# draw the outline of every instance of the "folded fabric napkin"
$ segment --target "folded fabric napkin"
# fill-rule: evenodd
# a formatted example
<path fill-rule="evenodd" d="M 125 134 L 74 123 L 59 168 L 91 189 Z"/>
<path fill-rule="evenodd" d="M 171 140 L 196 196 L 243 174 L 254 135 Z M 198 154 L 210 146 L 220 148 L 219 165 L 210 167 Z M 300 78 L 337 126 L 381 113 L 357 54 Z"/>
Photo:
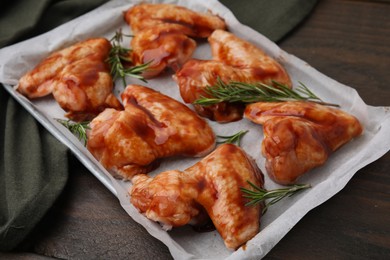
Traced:
<path fill-rule="evenodd" d="M 2 156 L 0 160 L 0 251 L 6 251 L 16 249 L 39 222 L 54 203 L 64 188 L 69 175 L 73 168 L 69 160 L 71 155 L 65 146 L 58 141 L 49 133 L 0 86 L 0 149 Z M 76 17 L 102 4 L 108 0 L 11 0 L 0 2 L 0 48 L 40 34 Z M 309 14 L 317 1 L 313 0 L 302 1 L 298 0 L 283 1 L 279 0 L 270 1 L 266 0 L 221 0 L 221 2 L 231 10 L 240 21 L 258 31 L 274 41 L 278 41 L 290 31 Z"/>

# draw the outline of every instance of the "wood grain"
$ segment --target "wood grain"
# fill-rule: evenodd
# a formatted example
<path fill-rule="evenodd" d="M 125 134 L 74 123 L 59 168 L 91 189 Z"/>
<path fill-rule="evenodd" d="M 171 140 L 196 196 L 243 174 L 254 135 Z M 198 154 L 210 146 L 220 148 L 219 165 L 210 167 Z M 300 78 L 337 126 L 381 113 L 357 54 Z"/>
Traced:
<path fill-rule="evenodd" d="M 390 106 L 390 94 L 389 89 L 390 75 L 389 71 L 390 67 L 390 2 L 328 0 L 319 2 L 313 12 L 306 21 L 279 44 L 281 48 L 305 61 L 324 74 L 342 83 L 355 88 L 367 104 L 378 106 Z"/>
<path fill-rule="evenodd" d="M 383 1 L 351 1 L 321 0 L 313 12 L 303 23 L 280 42 L 281 48 L 299 57 L 321 72 L 338 81 L 355 88 L 367 104 L 378 106 L 390 106 L 390 3 Z M 134 222 L 120 206 L 118 200 L 79 163 L 75 161 L 75 165 L 65 192 L 48 215 L 19 252 L 0 254 L 0 258 L 43 259 L 43 256 L 68 259 L 171 259 L 169 251 L 163 244 L 147 234 L 143 227 Z M 360 170 L 341 192 L 323 204 L 309 212 L 270 252 L 264 259 L 386 259 L 390 254 L 390 152 L 385 156 Z"/>
<path fill-rule="evenodd" d="M 286 51 L 299 57 L 324 74 L 342 83 L 355 88 L 366 103 L 370 105 L 381 106 L 390 106 L 390 15 L 390 2 L 356 1 L 320 1 L 311 15 L 300 27 L 280 43 L 280 47 Z M 358 171 L 352 179 L 341 192 L 307 214 L 271 251 L 264 259 L 386 259 L 390 254 L 390 152 L 380 159 Z"/>

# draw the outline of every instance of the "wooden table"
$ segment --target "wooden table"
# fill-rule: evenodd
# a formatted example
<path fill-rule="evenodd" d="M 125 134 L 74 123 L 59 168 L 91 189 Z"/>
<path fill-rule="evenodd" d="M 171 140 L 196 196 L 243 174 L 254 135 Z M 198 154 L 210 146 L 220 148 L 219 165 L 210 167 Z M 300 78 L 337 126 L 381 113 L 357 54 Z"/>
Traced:
<path fill-rule="evenodd" d="M 356 89 L 367 104 L 377 106 L 390 106 L 390 1 L 359 1 L 321 0 L 309 17 L 280 43 L 281 48 L 299 57 L 324 74 Z M 171 259 L 170 254 L 166 246 L 146 233 L 143 227 L 135 223 L 120 206 L 117 199 L 91 174 L 86 171 L 80 163 L 74 159 L 75 170 L 71 175 L 66 190 L 44 220 L 28 240 L 25 252 L 1 254 L 0 257 L 38 259 L 49 257 L 73 259 Z M 265 258 L 274 259 L 389 259 L 390 252 L 390 152 L 381 158 L 360 170 L 341 192 L 307 214 L 280 242 Z"/>

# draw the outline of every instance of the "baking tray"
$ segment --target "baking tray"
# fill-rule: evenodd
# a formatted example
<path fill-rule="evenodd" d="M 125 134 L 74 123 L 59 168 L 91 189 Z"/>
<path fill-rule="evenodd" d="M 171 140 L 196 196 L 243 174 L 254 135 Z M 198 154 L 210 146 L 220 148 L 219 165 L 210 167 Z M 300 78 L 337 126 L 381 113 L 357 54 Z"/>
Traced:
<path fill-rule="evenodd" d="M 325 101 L 339 104 L 343 110 L 356 116 L 364 126 L 364 134 L 347 144 L 333 154 L 325 165 L 311 171 L 300 179 L 301 183 L 311 183 L 312 188 L 278 203 L 270 208 L 261 220 L 261 232 L 236 251 L 226 249 L 218 232 L 198 233 L 188 226 L 174 229 L 168 232 L 163 230 L 158 224 L 148 220 L 131 205 L 127 191 L 132 184 L 115 179 L 100 165 L 79 140 L 54 119 L 64 117 L 64 113 L 51 96 L 31 101 L 15 91 L 15 86 L 22 75 L 35 66 L 37 62 L 53 51 L 89 37 L 105 37 L 109 40 L 117 29 L 121 28 L 125 34 L 131 30 L 124 22 L 121 13 L 140 1 L 111 1 L 89 13 L 67 23 L 47 33 L 18 44 L 0 50 L 0 82 L 4 83 L 5 89 L 32 115 L 51 133 L 71 150 L 75 155 L 89 170 L 101 182 L 118 198 L 121 205 L 132 218 L 143 226 L 150 234 L 163 242 L 169 249 L 175 259 L 258 259 L 266 255 L 291 228 L 309 211 L 330 198 L 343 188 L 358 170 L 382 156 L 390 149 L 390 116 L 389 107 L 374 107 L 366 105 L 354 89 L 335 81 L 319 72 L 298 58 L 285 52 L 265 37 L 248 27 L 241 24 L 227 8 L 217 1 L 176 0 L 170 1 L 141 1 L 157 3 L 161 2 L 178 4 L 200 12 L 205 12 L 209 10 L 225 19 L 228 25 L 229 31 L 261 48 L 284 66 L 290 75 L 295 86 L 300 80 Z M 250 130 L 243 139 L 241 145 L 256 161 L 265 174 L 264 160 L 260 151 L 261 143 L 263 136 L 262 127 L 244 119 L 237 122 L 222 124 L 208 121 L 217 135 L 228 135 L 243 130 Z M 172 78 L 172 73 L 168 72 L 144 84 L 136 79 L 128 79 L 128 83 L 147 85 L 182 102 L 178 88 Z M 202 158 L 190 158 L 177 157 L 164 160 L 159 168 L 149 174 L 153 176 L 165 170 L 177 169 L 182 170 L 195 163 Z M 201 42 L 193 57 L 201 59 L 210 59 L 211 55 L 207 42 Z M 266 176 L 265 185 L 268 190 L 280 187 Z M 120 80 L 116 85 L 114 92 L 117 96 L 124 90 Z M 18 53 L 17 57 L 11 53 Z"/>

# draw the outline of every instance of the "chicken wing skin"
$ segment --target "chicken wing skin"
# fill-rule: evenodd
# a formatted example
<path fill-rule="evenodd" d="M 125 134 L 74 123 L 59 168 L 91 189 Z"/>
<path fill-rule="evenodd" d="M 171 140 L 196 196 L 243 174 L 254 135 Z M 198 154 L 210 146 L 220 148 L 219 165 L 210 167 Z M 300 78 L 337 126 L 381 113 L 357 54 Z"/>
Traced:
<path fill-rule="evenodd" d="M 149 218 L 162 224 L 166 227 L 171 226 L 175 227 L 187 224 L 203 212 L 200 208 L 205 210 L 228 248 L 236 249 L 254 236 L 259 232 L 261 205 L 245 207 L 246 199 L 242 196 L 241 187 L 252 189 L 247 180 L 263 188 L 264 182 L 263 175 L 251 157 L 246 154 L 241 148 L 231 144 L 225 144 L 220 146 L 213 152 L 197 163 L 184 171 L 168 171 L 158 174 L 154 179 L 144 175 L 138 175 L 133 178 L 133 186 L 130 191 L 131 201 L 135 207 Z"/>
<path fill-rule="evenodd" d="M 144 213 L 151 220 L 162 223 L 165 229 L 169 230 L 173 227 L 178 227 L 188 224 L 192 219 L 197 217 L 202 211 L 200 205 L 195 202 L 194 198 L 198 196 L 197 181 L 193 176 L 186 175 L 184 172 L 173 170 L 171 171 L 167 171 L 157 175 L 155 178 L 151 178 L 144 174 L 137 175 L 133 179 L 133 186 L 131 192 L 131 201 L 140 212 Z"/>
<path fill-rule="evenodd" d="M 132 52 L 132 60 L 134 64 L 138 65 L 150 62 L 149 69 L 143 76 L 149 78 L 159 75 L 167 66 L 176 71 L 191 57 L 196 47 L 196 42 L 191 38 L 204 38 L 209 36 L 215 29 L 226 29 L 225 22 L 217 16 L 207 13 L 199 13 L 183 7 L 171 4 L 140 4 L 132 7 L 124 13 L 124 19 L 130 26 L 135 36 L 131 42 Z"/>
<path fill-rule="evenodd" d="M 210 97 L 204 90 L 207 86 L 213 86 L 219 77 L 224 82 L 237 81 L 247 83 L 252 83 L 261 82 L 267 84 L 273 85 L 273 81 L 277 81 L 291 88 L 291 82 L 289 76 L 284 68 L 276 61 L 267 55 L 260 49 L 250 43 L 239 38 L 231 33 L 221 30 L 215 30 L 208 39 L 212 52 L 213 60 L 209 61 L 193 60 L 186 62 L 180 70 L 176 72 L 174 77 L 180 89 L 181 96 L 186 103 L 192 103 L 202 97 Z M 215 105 L 205 106 L 195 105 L 196 111 L 201 115 L 217 122 L 228 122 L 240 120 L 243 114 L 243 104 L 236 103 L 230 104 L 224 102 Z"/>
<path fill-rule="evenodd" d="M 103 38 L 96 38 L 83 41 L 61 50 L 55 52 L 42 61 L 31 71 L 25 74 L 20 80 L 17 89 L 20 93 L 31 99 L 45 96 L 52 93 L 55 99 L 64 110 L 68 112 L 66 116 L 75 121 L 89 120 L 108 107 L 118 109 L 122 109 L 122 105 L 112 93 L 113 83 L 109 71 L 109 67 L 105 61 L 111 48 L 110 42 Z"/>
<path fill-rule="evenodd" d="M 247 82 L 252 80 L 252 76 L 250 69 L 243 69 L 239 70 L 218 61 L 210 60 L 200 60 L 192 59 L 185 63 L 179 72 L 176 73 L 175 79 L 180 89 L 181 96 L 184 102 L 188 103 L 192 103 L 201 97 L 207 97 L 208 95 L 204 90 L 205 87 L 214 85 L 217 81 L 218 77 L 224 82 L 235 81 Z M 241 119 L 244 109 L 244 105 L 242 104 L 232 105 L 225 102 L 222 102 L 217 104 L 208 106 L 194 105 L 194 107 L 197 113 L 202 116 L 219 122 L 229 122 Z"/>
<path fill-rule="evenodd" d="M 300 102 L 283 102 L 269 103 L 261 102 L 248 105 L 245 111 L 245 117 L 254 122 L 263 125 L 264 129 L 264 139 L 262 143 L 262 152 L 266 159 L 266 166 L 267 172 L 272 179 L 278 183 L 283 184 L 293 184 L 301 175 L 314 168 L 323 165 L 327 160 L 329 155 L 337 149 L 362 133 L 363 128 L 358 120 L 353 116 L 343 111 L 310 102 Z"/>
<path fill-rule="evenodd" d="M 138 32 L 131 42 L 132 54 L 131 58 L 134 64 L 139 64 L 150 63 L 149 68 L 143 75 L 144 77 L 149 78 L 153 77 L 159 74 L 168 66 L 177 71 L 188 59 L 190 59 L 196 47 L 196 42 L 185 34 L 184 32 L 190 30 L 179 25 L 175 24 L 159 24 L 153 27 L 147 28 Z"/>
<path fill-rule="evenodd" d="M 229 32 L 221 30 L 215 30 L 208 39 L 211 47 L 212 55 L 213 59 L 224 63 L 238 69 L 250 69 L 249 71 L 248 79 L 259 82 L 272 85 L 272 81 L 276 81 L 287 86 L 291 86 L 291 80 L 285 69 L 274 59 L 269 56 L 261 49 Z"/>
<path fill-rule="evenodd" d="M 103 166 L 115 176 L 130 180 L 134 175 L 148 172 L 158 166 L 160 158 L 172 156 L 202 156 L 213 150 L 215 143 L 215 136 L 211 128 L 204 120 L 182 103 L 149 88 L 136 85 L 129 85 L 121 95 L 124 106 L 124 111 L 117 111 L 113 109 L 107 109 L 96 117 L 90 124 L 91 129 L 88 135 L 87 148 L 100 162 Z"/>
<path fill-rule="evenodd" d="M 170 4 L 150 4 L 144 3 L 132 7 L 124 13 L 124 19 L 131 27 L 135 35 L 145 28 L 150 28 L 160 24 L 167 24 L 165 23 L 181 25 L 182 29 L 188 36 L 206 38 L 216 29 L 225 29 L 226 25 L 224 21 L 217 16 L 210 13 L 204 13 L 196 12 L 181 6 Z"/>

